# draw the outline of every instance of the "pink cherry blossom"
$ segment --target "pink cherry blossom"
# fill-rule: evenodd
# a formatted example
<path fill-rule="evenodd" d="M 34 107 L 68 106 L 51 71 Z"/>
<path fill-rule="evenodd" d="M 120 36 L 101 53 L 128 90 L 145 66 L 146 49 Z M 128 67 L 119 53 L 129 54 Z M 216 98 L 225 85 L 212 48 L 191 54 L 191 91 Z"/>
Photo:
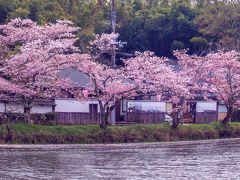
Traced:
<path fill-rule="evenodd" d="M 240 55 L 239 52 L 233 51 L 226 52 L 224 51 L 220 51 L 213 53 L 211 53 L 205 56 L 201 57 L 193 55 L 191 56 L 184 52 L 180 52 L 176 51 L 175 54 L 180 61 L 182 69 L 182 73 L 190 79 L 190 83 L 188 87 L 192 93 L 196 94 L 201 93 L 208 101 L 210 96 L 215 96 L 220 103 L 224 103 L 227 108 L 227 115 L 223 121 L 223 123 L 227 123 L 230 119 L 232 115 L 234 109 L 240 108 L 240 101 L 239 103 L 240 95 L 240 63 L 239 59 Z"/>
<path fill-rule="evenodd" d="M 17 92 L 23 99 L 24 106 L 30 111 L 35 98 L 52 98 L 56 96 L 63 96 L 68 95 L 68 91 L 73 89 L 75 83 L 68 79 L 63 79 L 60 75 L 60 71 L 70 67 L 76 66 L 77 63 L 83 59 L 90 57 L 86 54 L 81 54 L 78 48 L 73 45 L 76 41 L 75 32 L 80 28 L 72 27 L 72 22 L 66 21 L 59 21 L 55 24 L 49 24 L 42 26 L 40 26 L 28 19 L 24 20 L 18 18 L 4 25 L 0 25 L 0 29 L 3 33 L 0 36 L 0 42 L 2 47 L 4 47 L 4 51 L 1 52 L 1 56 L 3 64 L 2 70 L 5 76 L 8 77 L 9 81 L 22 90 Z M 15 50 L 12 54 L 11 48 L 15 48 Z"/>
<path fill-rule="evenodd" d="M 142 53 L 137 53 L 135 57 L 128 59 L 124 60 L 125 66 L 117 69 L 100 63 L 96 62 L 94 57 L 86 59 L 82 61 L 78 64 L 78 70 L 84 73 L 89 79 L 89 83 L 85 89 L 92 98 L 98 100 L 100 107 L 101 116 L 100 119 L 103 126 L 106 126 L 107 121 L 111 112 L 114 108 L 121 100 L 133 98 L 140 95 L 147 95 L 150 93 L 154 93 L 158 94 L 162 96 L 166 94 L 170 94 L 170 96 L 177 95 L 180 97 L 189 95 L 189 94 L 185 85 L 187 84 L 184 78 L 180 76 L 172 69 L 168 66 L 166 64 L 167 59 L 154 56 L 153 52 L 144 52 Z M 85 100 L 85 91 L 80 91 L 82 92 L 78 93 L 80 99 Z"/>

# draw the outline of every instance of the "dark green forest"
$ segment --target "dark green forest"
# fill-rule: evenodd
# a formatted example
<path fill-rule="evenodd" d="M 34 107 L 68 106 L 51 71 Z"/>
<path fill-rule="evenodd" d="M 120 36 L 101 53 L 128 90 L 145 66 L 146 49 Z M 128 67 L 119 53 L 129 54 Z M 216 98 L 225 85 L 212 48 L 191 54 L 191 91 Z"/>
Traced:
<path fill-rule="evenodd" d="M 222 0 L 125 0 L 124 5 L 121 0 L 116 0 L 117 18 L 117 31 L 120 35 L 120 39 L 129 43 L 124 47 L 123 51 L 131 53 L 137 50 L 142 51 L 148 50 L 153 51 L 158 55 L 172 57 L 172 51 L 178 49 L 184 49 L 188 48 L 190 53 L 202 54 L 220 49 L 233 50 L 231 49 L 240 50 L 240 1 L 236 0 L 232 1 Z M 79 45 L 83 51 L 87 51 L 88 42 L 94 37 L 94 34 L 107 33 L 111 32 L 110 18 L 111 12 L 110 1 L 106 0 L 0 0 L 0 23 L 5 23 L 16 17 L 29 18 L 41 24 L 50 22 L 54 22 L 58 19 L 67 19 L 73 21 L 75 25 L 81 27 L 79 34 Z"/>

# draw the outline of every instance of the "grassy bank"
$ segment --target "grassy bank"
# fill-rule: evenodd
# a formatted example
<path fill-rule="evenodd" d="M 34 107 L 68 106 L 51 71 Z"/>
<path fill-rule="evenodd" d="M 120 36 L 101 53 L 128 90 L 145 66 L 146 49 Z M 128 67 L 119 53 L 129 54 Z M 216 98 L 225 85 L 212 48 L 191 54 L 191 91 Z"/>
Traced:
<path fill-rule="evenodd" d="M 173 131 L 167 124 L 147 125 L 119 126 L 114 126 L 110 127 L 106 130 L 102 130 L 97 126 L 93 125 L 67 126 L 43 126 L 39 125 L 19 124 L 10 125 L 13 132 L 13 138 L 12 143 L 29 144 L 42 144 L 49 143 L 53 144 L 57 143 L 61 144 L 62 143 L 125 143 L 148 142 L 163 142 L 170 141 L 193 140 L 213 139 L 220 138 L 229 138 L 240 137 L 240 123 L 232 123 L 226 126 L 222 126 L 221 124 L 217 123 L 199 125 L 201 124 L 184 125 Z M 6 143 L 5 139 L 7 132 L 3 125 L 0 128 L 0 143 Z"/>

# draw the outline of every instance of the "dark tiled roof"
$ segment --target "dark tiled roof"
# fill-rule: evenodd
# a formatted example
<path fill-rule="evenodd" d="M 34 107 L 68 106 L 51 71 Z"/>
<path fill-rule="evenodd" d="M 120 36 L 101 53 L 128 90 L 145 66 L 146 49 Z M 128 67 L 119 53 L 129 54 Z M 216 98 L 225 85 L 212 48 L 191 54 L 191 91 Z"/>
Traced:
<path fill-rule="evenodd" d="M 75 82 L 77 87 L 80 87 L 85 88 L 86 86 L 89 82 L 89 80 L 85 74 L 76 70 L 73 68 L 68 68 L 70 69 L 63 70 L 60 72 L 60 76 L 63 78 L 68 78 L 72 80 L 74 82 Z"/>
<path fill-rule="evenodd" d="M 34 105 L 48 105 L 50 106 L 55 105 L 55 101 L 52 99 L 37 99 L 34 101 Z M 0 102 L 4 102 L 18 104 L 22 104 L 22 102 L 21 98 L 17 97 L 9 99 L 7 99 L 2 98 L 1 97 Z"/>

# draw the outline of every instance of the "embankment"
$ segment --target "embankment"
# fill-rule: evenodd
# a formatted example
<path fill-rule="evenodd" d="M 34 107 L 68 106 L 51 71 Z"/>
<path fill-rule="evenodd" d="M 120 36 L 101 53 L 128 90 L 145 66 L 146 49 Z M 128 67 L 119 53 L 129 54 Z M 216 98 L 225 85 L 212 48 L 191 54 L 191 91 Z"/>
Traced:
<path fill-rule="evenodd" d="M 11 141 L 7 141 L 7 131 L 3 124 L 0 127 L 0 143 L 29 144 L 57 144 L 80 143 L 126 143 L 149 142 L 183 141 L 190 140 L 201 140 L 208 139 L 227 138 L 231 138 L 240 137 L 240 123 L 232 123 L 225 126 L 218 123 L 211 124 L 195 124 L 179 126 L 176 130 L 171 129 L 167 124 L 136 125 L 128 126 L 116 126 L 108 127 L 105 131 L 98 127 L 100 126 L 92 125 L 60 126 L 62 125 L 53 126 L 21 124 L 15 124 L 11 125 L 12 132 L 13 132 Z"/>

